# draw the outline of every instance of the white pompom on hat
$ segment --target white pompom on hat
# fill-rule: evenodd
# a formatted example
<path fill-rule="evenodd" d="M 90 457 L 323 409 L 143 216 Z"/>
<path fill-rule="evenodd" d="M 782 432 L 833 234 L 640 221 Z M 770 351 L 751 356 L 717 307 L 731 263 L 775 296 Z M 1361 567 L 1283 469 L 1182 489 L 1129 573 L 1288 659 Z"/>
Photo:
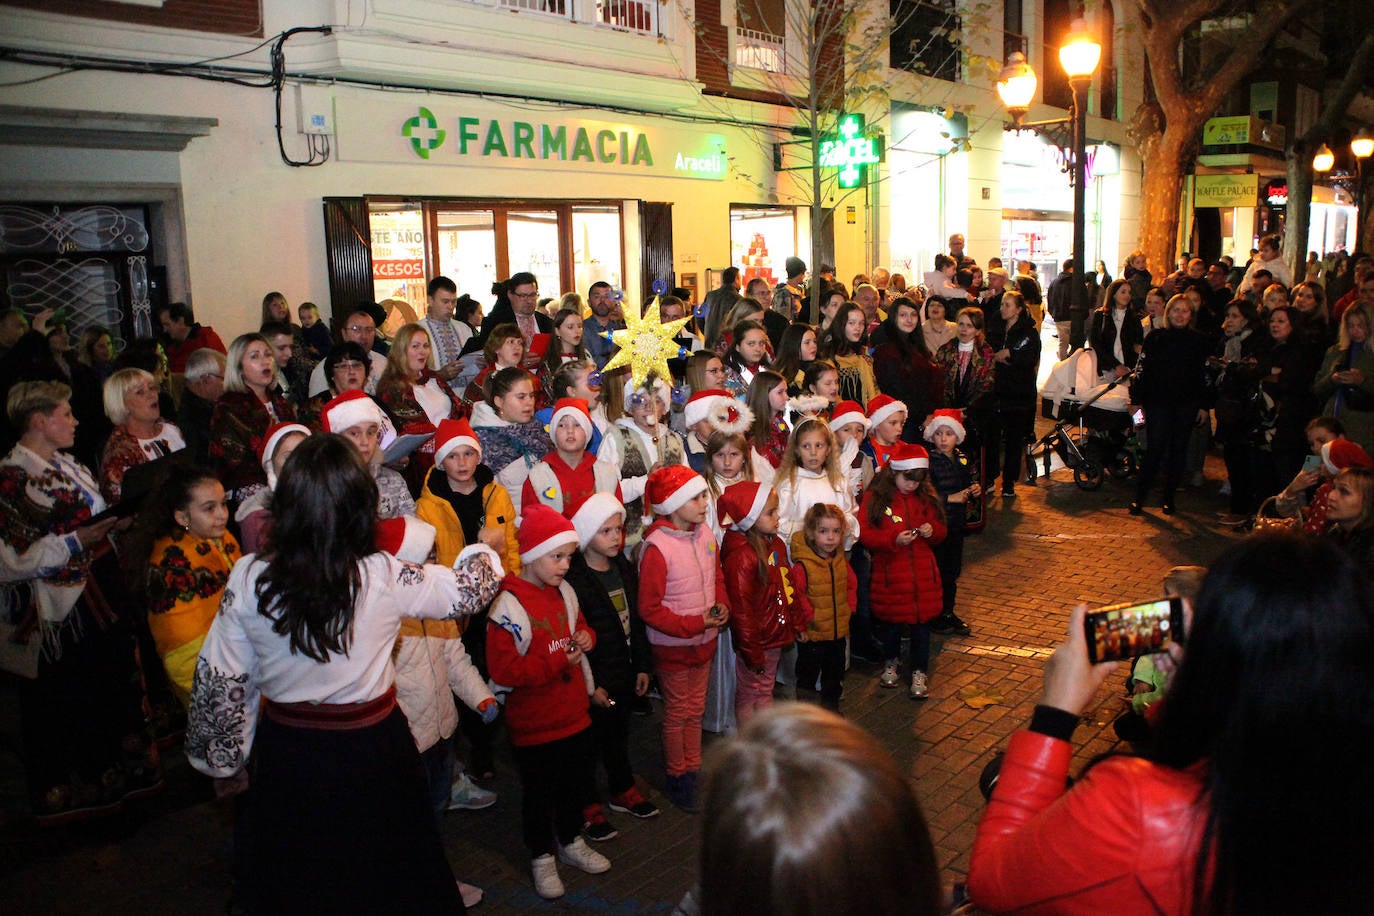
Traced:
<path fill-rule="evenodd" d="M 754 416 L 752 410 L 724 389 L 706 389 L 691 395 L 684 407 L 684 422 L 688 429 L 703 421 L 709 422 L 713 430 L 730 434 L 745 433 L 752 427 Z"/>

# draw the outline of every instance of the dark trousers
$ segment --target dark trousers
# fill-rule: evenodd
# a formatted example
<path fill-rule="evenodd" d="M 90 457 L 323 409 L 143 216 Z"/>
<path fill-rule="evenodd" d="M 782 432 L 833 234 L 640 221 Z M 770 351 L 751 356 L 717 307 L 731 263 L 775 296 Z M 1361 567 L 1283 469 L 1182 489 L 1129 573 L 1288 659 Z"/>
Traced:
<path fill-rule="evenodd" d="M 1031 441 L 1034 430 L 1034 410 L 1029 407 L 1024 408 L 1000 406 L 995 410 L 987 413 L 983 442 L 986 452 L 986 472 L 990 483 L 1000 464 L 1003 490 L 1011 490 L 1021 476 L 1026 445 Z"/>
<path fill-rule="evenodd" d="M 928 672 L 930 657 L 930 624 L 907 624 L 878 621 L 878 626 L 884 652 L 885 660 L 900 659 L 901 640 L 904 632 L 909 636 L 909 645 L 910 667 L 914 670 Z"/>
<path fill-rule="evenodd" d="M 454 766 L 453 737 L 442 738 L 434 745 L 421 753 L 427 781 L 432 809 L 436 823 L 442 835 L 444 816 L 450 801 Z"/>
<path fill-rule="evenodd" d="M 1146 424 L 1146 450 L 1138 479 L 1136 501 L 1143 503 L 1162 467 L 1165 476 L 1164 489 L 1164 502 L 1171 503 L 1184 469 L 1190 436 L 1197 422 L 1198 404 L 1175 405 L 1156 403 L 1144 405 Z"/>
<path fill-rule="evenodd" d="M 1222 441 L 1223 458 L 1231 488 L 1229 500 L 1230 513 L 1240 515 L 1251 515 L 1257 510 L 1259 499 L 1255 485 L 1254 462 L 1253 453 L 1256 447 L 1248 435 Z"/>
<path fill-rule="evenodd" d="M 634 778 L 628 751 L 628 731 L 631 701 L 625 699 L 608 708 L 591 705 L 592 734 L 596 750 L 607 775 L 607 787 L 611 796 L 617 796 L 634 786 Z M 587 805 L 597 801 L 594 781 Z"/>
<path fill-rule="evenodd" d="M 942 586 L 942 614 L 953 614 L 957 596 L 957 581 L 962 571 L 963 550 L 965 537 L 962 531 L 950 531 L 943 542 L 932 547 L 941 578 Z"/>
<path fill-rule="evenodd" d="M 586 799 L 590 797 L 594 778 L 595 750 L 591 729 L 587 728 L 563 739 L 536 745 L 514 746 L 513 751 L 522 786 L 522 836 L 532 858 L 555 853 L 558 845 L 567 845 L 577 838 L 582 824 L 582 810 Z"/>
<path fill-rule="evenodd" d="M 815 685 L 818 675 L 821 683 L 820 694 L 822 706 L 837 711 L 842 692 L 845 658 L 845 639 L 821 640 L 797 643 L 796 682 L 799 688 L 810 689 Z"/>

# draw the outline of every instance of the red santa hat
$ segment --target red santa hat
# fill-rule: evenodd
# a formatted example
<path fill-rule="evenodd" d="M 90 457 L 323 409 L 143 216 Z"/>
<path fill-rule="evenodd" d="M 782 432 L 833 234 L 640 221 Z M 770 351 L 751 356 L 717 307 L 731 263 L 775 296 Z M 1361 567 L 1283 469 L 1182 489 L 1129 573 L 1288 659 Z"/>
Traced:
<path fill-rule="evenodd" d="M 772 490 L 771 486 L 751 481 L 746 481 L 727 486 L 717 501 L 717 510 L 722 525 L 728 524 L 733 530 L 744 532 L 752 528 L 764 510 Z"/>
<path fill-rule="evenodd" d="M 375 531 L 376 547 L 408 563 L 423 563 L 428 559 L 436 538 L 436 530 L 434 526 L 414 516 L 402 516 L 377 521 Z"/>
<path fill-rule="evenodd" d="M 283 439 L 290 434 L 299 433 L 308 437 L 311 433 L 309 428 L 299 423 L 287 421 L 275 424 L 268 428 L 263 443 L 258 452 L 261 464 L 267 476 L 269 488 L 275 490 L 277 477 L 272 460 Z"/>
<path fill-rule="evenodd" d="M 837 432 L 841 428 L 852 423 L 859 423 L 867 429 L 869 422 L 860 404 L 852 400 L 844 400 L 835 405 L 829 425 L 832 432 Z"/>
<path fill-rule="evenodd" d="M 888 395 L 880 394 L 868 401 L 867 410 L 870 428 L 878 426 L 894 413 L 901 412 L 907 412 L 906 404 Z"/>
<path fill-rule="evenodd" d="M 684 422 L 688 429 L 703 421 L 709 422 L 713 430 L 731 434 L 745 433 L 751 428 L 754 418 L 752 410 L 724 389 L 705 389 L 691 395 L 684 407 Z"/>
<path fill-rule="evenodd" d="M 548 429 L 551 436 L 563 417 L 572 417 L 583 430 L 589 441 L 593 430 L 593 424 L 587 403 L 584 399 L 576 398 L 561 398 L 555 402 Z"/>
<path fill-rule="evenodd" d="M 608 520 L 618 514 L 622 519 L 626 517 L 626 511 L 622 503 L 610 493 L 596 493 L 587 499 L 572 517 L 572 523 L 576 531 L 579 548 L 585 550 L 591 540 Z"/>
<path fill-rule="evenodd" d="M 482 447 L 467 419 L 445 419 L 440 422 L 435 435 L 435 446 L 434 461 L 437 466 L 457 447 L 465 445 L 476 450 L 480 459 Z"/>
<path fill-rule="evenodd" d="M 909 444 L 899 441 L 893 450 L 887 464 L 895 471 L 904 471 L 929 468 L 929 456 L 927 451 L 923 446 Z"/>
<path fill-rule="evenodd" d="M 1329 473 L 1334 475 L 1340 470 L 1351 467 L 1364 468 L 1374 467 L 1374 459 L 1356 442 L 1344 438 L 1330 441 L 1322 445 L 1321 454 L 1324 465 Z"/>
<path fill-rule="evenodd" d="M 578 544 L 578 536 L 571 520 L 541 503 L 523 507 L 521 523 L 519 527 L 520 558 L 523 564 L 527 564 L 539 559 L 562 546 Z"/>
<path fill-rule="evenodd" d="M 706 491 L 706 482 L 701 476 L 688 467 L 680 465 L 671 465 L 657 469 L 649 476 L 646 486 L 646 497 L 655 515 L 670 515 L 691 499 Z"/>
<path fill-rule="evenodd" d="M 357 425 L 370 422 L 382 425 L 384 416 L 380 406 L 369 396 L 361 390 L 351 390 L 341 394 L 326 404 L 321 415 L 324 432 L 338 433 Z"/>
<path fill-rule="evenodd" d="M 937 409 L 934 413 L 932 418 L 925 428 L 924 433 L 927 440 L 931 440 L 935 431 L 942 427 L 946 427 L 955 433 L 956 444 L 962 443 L 966 436 L 966 430 L 962 423 L 962 409 Z"/>

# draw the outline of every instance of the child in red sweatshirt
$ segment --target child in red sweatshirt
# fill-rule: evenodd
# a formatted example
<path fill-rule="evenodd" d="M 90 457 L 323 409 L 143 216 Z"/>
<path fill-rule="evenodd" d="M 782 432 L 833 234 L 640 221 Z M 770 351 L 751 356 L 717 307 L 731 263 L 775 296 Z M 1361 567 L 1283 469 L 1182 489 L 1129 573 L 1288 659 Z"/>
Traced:
<path fill-rule="evenodd" d="M 547 900 L 562 896 L 565 891 L 557 870 L 557 860 L 594 875 L 607 871 L 611 862 L 585 844 L 580 834 L 583 804 L 594 790 L 595 753 L 588 710 L 593 683 L 585 653 L 595 646 L 595 637 L 580 613 L 574 591 L 563 582 L 578 542 L 573 524 L 551 509 L 538 503 L 525 507 L 520 530 L 522 572 L 507 576 L 488 616 L 487 662 L 492 681 L 507 690 L 506 719 L 522 784 L 522 832 L 532 857 L 532 872 L 536 891 Z"/>
<path fill-rule="evenodd" d="M 608 493 L 621 500 L 619 465 L 598 460 L 594 453 L 586 449 L 594 428 L 587 402 L 577 398 L 561 398 L 555 404 L 547 431 L 555 449 L 531 467 L 522 491 L 521 505 L 531 505 L 538 501 L 571 519 L 586 500 L 596 492 Z"/>
<path fill-rule="evenodd" d="M 713 532 L 705 522 L 709 500 L 705 479 L 684 465 L 672 465 L 655 470 L 648 478 L 645 497 L 657 517 L 645 536 L 639 567 L 639 602 L 664 703 L 663 739 L 666 777 L 665 794 L 682 810 L 696 811 L 698 778 L 701 765 L 701 736 L 707 686 L 718 629 L 729 622 L 724 579 Z"/>

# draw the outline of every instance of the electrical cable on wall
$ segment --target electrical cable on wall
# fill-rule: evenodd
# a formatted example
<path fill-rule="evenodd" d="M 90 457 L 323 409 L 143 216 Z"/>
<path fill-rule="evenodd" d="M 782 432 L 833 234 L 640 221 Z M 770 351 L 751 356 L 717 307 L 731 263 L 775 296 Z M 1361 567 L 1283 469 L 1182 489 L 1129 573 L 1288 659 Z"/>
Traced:
<path fill-rule="evenodd" d="M 306 160 L 293 160 L 287 152 L 284 143 L 282 119 L 282 98 L 286 76 L 284 50 L 285 43 L 296 34 L 303 33 L 329 34 L 333 29 L 328 26 L 296 27 L 283 31 L 273 44 L 271 51 L 271 83 L 274 95 L 275 115 L 275 128 L 280 156 L 284 163 L 293 167 L 316 167 L 324 164 L 329 160 L 330 150 L 327 137 L 307 136 L 309 156 Z"/>

